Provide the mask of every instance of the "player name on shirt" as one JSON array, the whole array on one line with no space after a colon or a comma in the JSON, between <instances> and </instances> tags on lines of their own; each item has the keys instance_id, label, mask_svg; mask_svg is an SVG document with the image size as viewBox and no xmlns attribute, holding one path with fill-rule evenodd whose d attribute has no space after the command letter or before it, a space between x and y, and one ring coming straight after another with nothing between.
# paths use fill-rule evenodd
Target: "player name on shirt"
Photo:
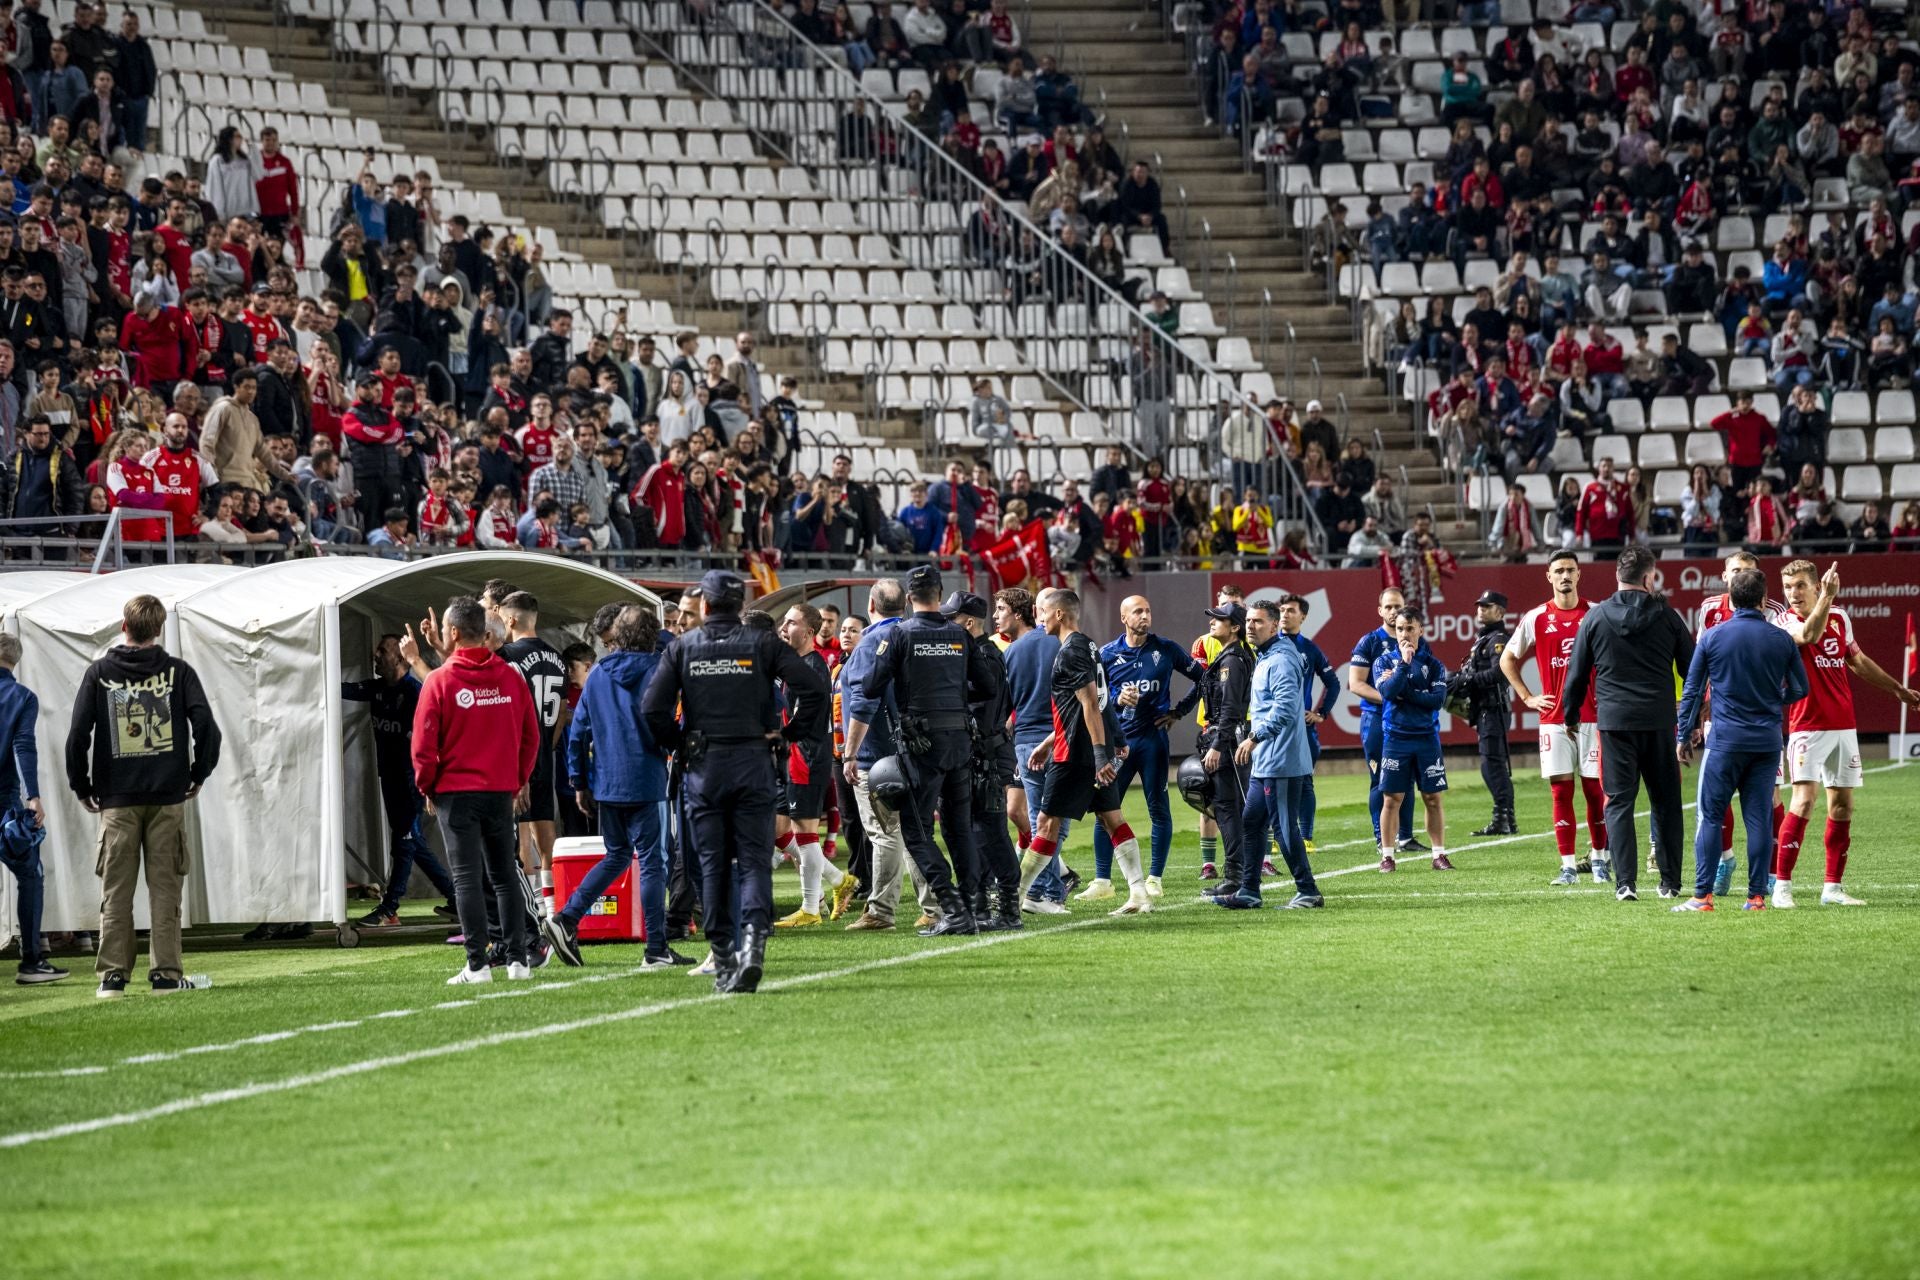
<instances>
[{"instance_id":1,"label":"player name on shirt","mask_svg":"<svg viewBox=\"0 0 1920 1280\"><path fill-rule=\"evenodd\" d=\"M551 730L558 723L566 682L565 666L557 650L536 636L509 642L499 650L501 658L517 669L526 680L535 703L540 725L543 730Z\"/></svg>"}]
</instances>

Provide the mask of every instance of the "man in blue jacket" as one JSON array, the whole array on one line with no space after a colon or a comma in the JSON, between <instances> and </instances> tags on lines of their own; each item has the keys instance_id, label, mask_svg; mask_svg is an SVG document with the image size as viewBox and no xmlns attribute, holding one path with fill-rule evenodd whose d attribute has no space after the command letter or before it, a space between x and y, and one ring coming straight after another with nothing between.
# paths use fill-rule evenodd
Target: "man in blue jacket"
<instances>
[{"instance_id":1,"label":"man in blue jacket","mask_svg":"<svg viewBox=\"0 0 1920 1280\"><path fill-rule=\"evenodd\" d=\"M1149 896L1159 898L1172 836L1172 821L1167 789L1169 750L1168 726L1185 717L1198 701L1207 668L1176 643L1153 634L1151 604L1145 596L1134 595L1123 600L1120 611L1124 634L1101 648L1099 656L1114 703L1126 753L1119 766L1114 786L1123 793L1137 776L1141 781L1150 819L1151 862L1146 884ZM1103 829L1096 829L1094 843L1096 878L1080 898L1091 899L1115 897L1111 882L1112 845ZM1188 678L1190 689L1177 705L1171 702L1171 682L1176 672Z\"/></svg>"},{"instance_id":2,"label":"man in blue jacket","mask_svg":"<svg viewBox=\"0 0 1920 1280\"><path fill-rule=\"evenodd\" d=\"M1704 633L1695 649L1684 684L1677 726L1679 759L1687 764L1702 741L1700 725L1705 700L1710 698L1713 718L1699 783L1697 811L1702 814L1723 814L1737 793L1747 832L1748 880L1747 910L1763 910L1774 845L1772 822L1773 788L1783 746L1783 723L1787 707L1807 696L1810 689L1795 639L1762 612L1767 580L1757 568L1736 571L1728 582L1733 617ZM1696 882L1694 898L1672 909L1677 912L1714 911L1714 879L1720 863L1719 832L1714 823L1700 822L1696 837Z\"/></svg>"},{"instance_id":3,"label":"man in blue jacket","mask_svg":"<svg viewBox=\"0 0 1920 1280\"><path fill-rule=\"evenodd\" d=\"M654 615L636 604L623 608L610 630L611 652L590 670L575 709L567 741L568 775L581 811L596 814L605 852L561 909L542 924L556 952L569 966L582 964L577 937L579 922L632 861L638 860L639 891L646 939L642 968L651 971L691 965L693 961L672 951L667 942L666 906L668 867L666 836L667 758L654 741L641 712L642 691L661 659L655 645L660 630Z\"/></svg>"},{"instance_id":4,"label":"man in blue jacket","mask_svg":"<svg viewBox=\"0 0 1920 1280\"><path fill-rule=\"evenodd\" d=\"M1287 908L1317 908L1323 906L1294 814L1313 766L1303 708L1303 691L1307 682L1306 663L1299 650L1281 633L1281 606L1271 601L1258 601L1249 607L1246 619L1247 638L1257 653L1250 700L1250 732L1235 751L1235 764L1252 770L1242 817L1243 834L1242 883L1234 890L1215 897L1216 904L1236 910L1261 906L1261 851L1267 847L1270 833L1278 842L1297 889Z\"/></svg>"},{"instance_id":5,"label":"man in blue jacket","mask_svg":"<svg viewBox=\"0 0 1920 1280\"><path fill-rule=\"evenodd\" d=\"M1383 752L1382 719L1383 701L1369 680L1376 660L1396 646L1392 621L1405 603L1403 594L1398 588L1386 588L1380 592L1377 603L1381 625L1363 635L1353 648L1348 671L1348 687L1360 702L1360 736L1371 777L1369 805L1376 844L1383 844L1381 818L1383 806L1381 761ZM1420 847L1412 836L1410 804L1395 809L1400 816L1397 831L1399 851L1411 851Z\"/></svg>"},{"instance_id":6,"label":"man in blue jacket","mask_svg":"<svg viewBox=\"0 0 1920 1280\"><path fill-rule=\"evenodd\" d=\"M1316 766L1322 753L1317 726L1328 718L1339 697L1340 679L1323 651L1302 631L1311 607L1306 599L1296 594L1288 594L1280 598L1282 631L1300 652L1306 664L1306 673L1302 693L1311 759ZM1313 839L1318 800L1311 772L1305 779L1302 803L1295 815L1308 855L1316 852ZM1316 701L1313 686L1317 679L1323 689Z\"/></svg>"},{"instance_id":7,"label":"man in blue jacket","mask_svg":"<svg viewBox=\"0 0 1920 1280\"><path fill-rule=\"evenodd\" d=\"M41 827L44 817L38 782L36 735L38 711L37 696L12 675L22 653L19 638L0 633L0 822L21 805L21 792L31 827ZM17 842L0 833L0 862L17 878L17 920L20 937L20 962L15 983L33 986L65 979L70 973L50 964L40 929L44 896L44 880L38 843L23 829Z\"/></svg>"},{"instance_id":8,"label":"man in blue jacket","mask_svg":"<svg viewBox=\"0 0 1920 1280\"><path fill-rule=\"evenodd\" d=\"M1381 831L1392 832L1408 790L1417 784L1425 809L1434 871L1453 870L1445 850L1442 795L1448 786L1439 735L1439 712L1444 703L1448 673L1424 640L1424 619L1419 610L1403 606L1393 617L1395 646L1375 658L1370 682L1382 698ZM1386 874L1396 870L1395 846L1383 838L1380 870Z\"/></svg>"}]
</instances>

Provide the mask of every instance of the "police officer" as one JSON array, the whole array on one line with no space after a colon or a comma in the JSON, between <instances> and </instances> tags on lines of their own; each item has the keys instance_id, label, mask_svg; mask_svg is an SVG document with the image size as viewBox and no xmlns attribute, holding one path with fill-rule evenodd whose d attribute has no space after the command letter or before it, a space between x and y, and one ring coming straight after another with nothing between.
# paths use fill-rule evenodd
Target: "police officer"
<instances>
[{"instance_id":1,"label":"police officer","mask_svg":"<svg viewBox=\"0 0 1920 1280\"><path fill-rule=\"evenodd\" d=\"M1207 610L1208 638L1220 643L1202 678L1201 691L1209 715L1195 745L1212 783L1208 813L1218 825L1224 849L1224 876L1215 891L1228 895L1237 892L1243 880L1246 854L1243 841L1242 813L1245 806L1247 770L1235 761L1236 750L1249 731L1248 715L1255 656L1245 640L1246 607L1236 601L1227 600ZM1265 856L1263 850L1254 852L1255 859Z\"/></svg>"},{"instance_id":2,"label":"police officer","mask_svg":"<svg viewBox=\"0 0 1920 1280\"><path fill-rule=\"evenodd\" d=\"M755 991L761 977L772 906L772 854L777 773L775 751L786 743L818 737L827 711L828 690L823 676L771 632L742 626L745 583L738 574L714 569L701 578L696 605L699 623L673 641L643 693L643 715L656 743L677 750L685 767L683 798L687 852L699 861L704 911L703 930L712 947L716 992L741 993ZM774 680L785 682L790 714L783 730L775 707ZM732 917L737 892L740 921Z\"/></svg>"},{"instance_id":3,"label":"police officer","mask_svg":"<svg viewBox=\"0 0 1920 1280\"><path fill-rule=\"evenodd\" d=\"M972 639L980 682L968 700L974 737L971 767L973 833L981 879L962 886L981 931L1021 930L1020 863L1008 831L1007 795L1017 773L1010 723L1012 706L1003 654L988 636L987 622L992 610L986 598L967 592L955 592L942 604L942 615L964 628ZM995 901L990 910L987 881L994 881Z\"/></svg>"},{"instance_id":4,"label":"police officer","mask_svg":"<svg viewBox=\"0 0 1920 1280\"><path fill-rule=\"evenodd\" d=\"M1511 693L1499 660L1512 632L1505 619L1509 600L1500 592L1487 590L1476 601L1477 638L1462 668L1466 715L1478 734L1481 773L1493 802L1492 820L1484 827L1471 833L1476 836L1517 835L1508 741L1511 718Z\"/></svg>"},{"instance_id":5,"label":"police officer","mask_svg":"<svg viewBox=\"0 0 1920 1280\"><path fill-rule=\"evenodd\" d=\"M984 687L972 638L961 627L941 616L941 575L932 565L921 565L906 575L905 586L911 613L876 648L874 665L864 678L865 697L876 700L894 687L899 709L901 759L907 770L909 794L900 811L903 840L938 906L942 917L920 932L923 937L976 933L979 929L972 910L954 884L955 876L963 885L977 877L972 831L972 784L968 767L972 752L968 711L969 694ZM932 820L937 809L955 873L951 877L932 836Z\"/></svg>"}]
</instances>

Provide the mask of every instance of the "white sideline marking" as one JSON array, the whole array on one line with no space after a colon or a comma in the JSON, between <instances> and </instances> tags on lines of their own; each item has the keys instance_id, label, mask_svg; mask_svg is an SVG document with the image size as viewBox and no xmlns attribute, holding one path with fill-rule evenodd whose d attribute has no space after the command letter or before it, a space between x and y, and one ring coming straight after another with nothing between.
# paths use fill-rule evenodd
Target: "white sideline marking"
<instances>
[{"instance_id":1,"label":"white sideline marking","mask_svg":"<svg viewBox=\"0 0 1920 1280\"><path fill-rule=\"evenodd\" d=\"M282 1079L205 1092L140 1110L0 1136L1 1150L142 1123L225 1103L296 1090L371 1072L542 1037L560 1035L722 1001L730 997L708 994L651 1004L533 1028L500 1032L399 1054L389 1055ZM840 968L763 982L760 989L767 992L797 987L1031 938L1043 938L1113 922L1105 913L1046 928L994 934L955 945L931 947ZM1316 875L1318 881L1373 870L1377 864L1369 862ZM1156 907L1154 915L1201 905L1210 900L1203 898ZM259 1036L225 1045L205 1046L177 1053L212 1052L259 1041ZM108 1068L69 1068L54 1075L97 1074ZM302 1028L290 1033L273 1033L276 1039L318 1028ZM353 1023L319 1024L330 1030ZM150 1060L169 1060L165 1055L143 1055ZM413 1011L393 1011L382 1016L395 1016ZM624 975L595 975L601 980Z\"/></svg>"}]
</instances>

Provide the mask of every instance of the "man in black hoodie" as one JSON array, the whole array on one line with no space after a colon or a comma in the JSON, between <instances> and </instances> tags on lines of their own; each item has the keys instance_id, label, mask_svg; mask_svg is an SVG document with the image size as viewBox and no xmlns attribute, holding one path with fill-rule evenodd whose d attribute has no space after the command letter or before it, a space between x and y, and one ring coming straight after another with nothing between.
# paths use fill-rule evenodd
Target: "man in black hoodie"
<instances>
[{"instance_id":1,"label":"man in black hoodie","mask_svg":"<svg viewBox=\"0 0 1920 1280\"><path fill-rule=\"evenodd\" d=\"M1683 835L1680 769L1674 734L1677 713L1675 670L1686 671L1693 657L1694 641L1685 621L1647 583L1655 561L1649 549L1636 544L1625 547L1616 563L1617 592L1590 609L1580 627L1570 659L1562 696L1569 734L1577 734L1576 718L1584 705L1590 681L1595 691L1606 807L1605 821L1618 901L1635 901L1639 860L1634 816L1640 785L1644 780L1652 813L1652 831L1663 896L1677 895Z\"/></svg>"},{"instance_id":2,"label":"man in black hoodie","mask_svg":"<svg viewBox=\"0 0 1920 1280\"><path fill-rule=\"evenodd\" d=\"M89 812L101 813L100 873L103 881L102 916L96 971L101 975L99 998L123 996L135 956L133 897L144 863L150 905L150 983L155 994L191 990L181 967L181 894L188 863L183 826L184 803L198 793L218 762L221 736L196 671L158 646L166 618L165 605L150 594L129 599L123 610L123 642L87 668L76 695L65 750L68 784Z\"/></svg>"}]
</instances>

